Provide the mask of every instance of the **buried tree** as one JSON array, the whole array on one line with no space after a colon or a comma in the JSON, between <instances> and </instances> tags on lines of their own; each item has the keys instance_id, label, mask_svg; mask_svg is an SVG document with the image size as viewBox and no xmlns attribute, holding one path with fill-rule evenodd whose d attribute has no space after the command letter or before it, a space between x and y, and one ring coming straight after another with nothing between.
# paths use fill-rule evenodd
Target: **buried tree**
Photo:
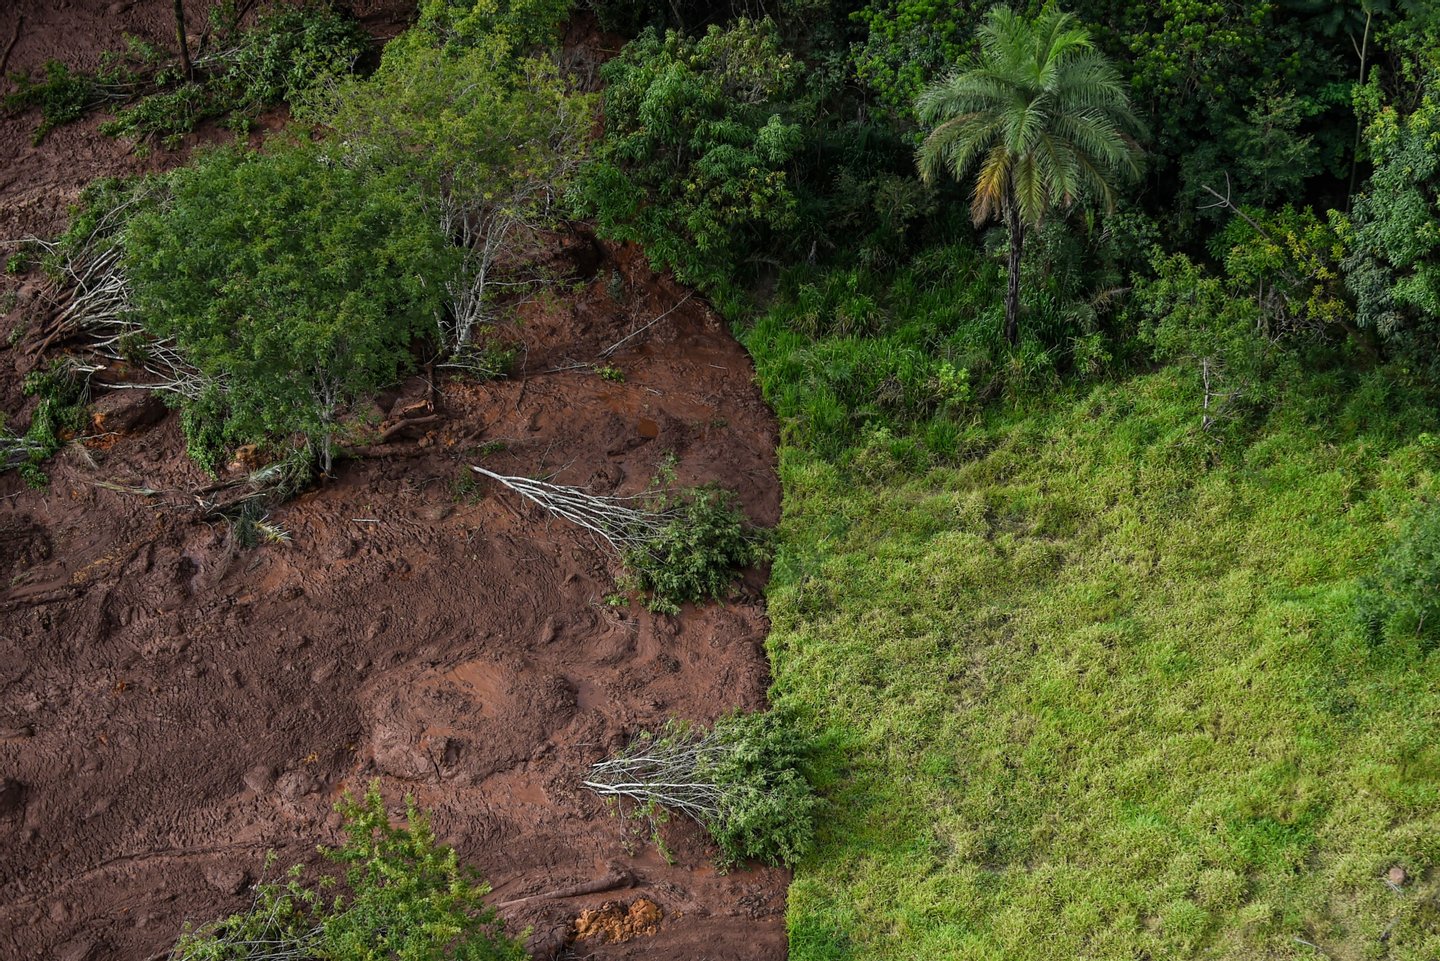
<instances>
[{"instance_id":1,"label":"buried tree","mask_svg":"<svg viewBox=\"0 0 1440 961\"><path fill-rule=\"evenodd\" d=\"M251 905L244 911L208 924L187 928L171 952L169 961L305 961L309 959L343 959L347 961L441 961L524 961L528 956L521 942L506 936L503 921L483 899L490 889L473 871L460 864L454 850L436 841L426 816L407 797L405 826L392 825L376 783L358 802L347 794L335 808L343 816L346 841L338 849L320 849L327 860L344 867L340 877L326 875L308 884L299 865L278 880L256 884Z\"/></svg>"}]
</instances>

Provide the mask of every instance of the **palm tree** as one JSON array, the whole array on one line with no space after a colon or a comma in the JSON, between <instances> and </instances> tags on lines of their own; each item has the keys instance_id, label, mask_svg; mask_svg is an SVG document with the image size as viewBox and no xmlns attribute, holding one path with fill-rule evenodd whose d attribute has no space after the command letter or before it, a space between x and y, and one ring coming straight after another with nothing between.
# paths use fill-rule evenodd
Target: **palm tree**
<instances>
[{"instance_id":1,"label":"palm tree","mask_svg":"<svg viewBox=\"0 0 1440 961\"><path fill-rule=\"evenodd\" d=\"M1049 2L1033 20L1000 6L992 10L978 32L979 53L955 74L928 87L917 100L917 115L930 130L917 155L919 170L928 182L944 171L960 181L977 169L971 212L977 226L997 215L1003 219L1009 235L1009 283L1005 305L1005 336L1010 345L1017 343L1021 257L1026 229L1037 226L1052 208L1067 208L1083 197L1097 197L1111 209L1117 177L1138 174L1138 150L1134 137L1141 128L1130 107L1126 84L1105 56L1095 48L1088 32L1080 22Z\"/></svg>"}]
</instances>

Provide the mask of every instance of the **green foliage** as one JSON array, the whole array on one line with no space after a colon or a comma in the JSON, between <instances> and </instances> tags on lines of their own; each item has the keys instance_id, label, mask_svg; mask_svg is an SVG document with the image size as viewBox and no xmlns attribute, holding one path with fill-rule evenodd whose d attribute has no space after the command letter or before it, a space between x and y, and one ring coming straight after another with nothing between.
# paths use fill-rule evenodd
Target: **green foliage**
<instances>
[{"instance_id":1,"label":"green foliage","mask_svg":"<svg viewBox=\"0 0 1440 961\"><path fill-rule=\"evenodd\" d=\"M500 39L516 54L528 54L555 42L572 6L572 0L426 0L422 3L417 25L419 31L452 48L490 44Z\"/></svg>"},{"instance_id":2,"label":"green foliage","mask_svg":"<svg viewBox=\"0 0 1440 961\"><path fill-rule=\"evenodd\" d=\"M1421 653L1428 653L1440 645L1440 593L1435 586L1440 583L1440 511L1432 502L1417 506L1405 523L1398 539L1385 553L1373 572L1362 578L1356 612L1367 637L1373 642L1389 641L1417 643ZM1423 435L1421 439L1434 443L1433 439Z\"/></svg>"},{"instance_id":3,"label":"green foliage","mask_svg":"<svg viewBox=\"0 0 1440 961\"><path fill-rule=\"evenodd\" d=\"M328 875L307 884L300 866L287 871L286 879L256 884L253 903L246 911L200 927L186 928L171 955L176 961L260 961L264 959L309 958L351 961L523 961L527 956L521 940L506 937L502 920L483 900L490 888L459 861L454 850L435 841L426 816L407 797L404 827L392 825L377 787L374 783L361 801L347 796L338 804L347 841L336 850L321 849L326 858L344 869L338 880Z\"/></svg>"},{"instance_id":4,"label":"green foliage","mask_svg":"<svg viewBox=\"0 0 1440 961\"><path fill-rule=\"evenodd\" d=\"M799 125L786 119L783 105L801 79L801 64L782 50L772 22L740 19L727 28L712 26L699 41L671 31L663 37L648 29L604 67L606 136L578 188L578 208L614 237L641 241L653 263L672 268L687 283L722 286L740 265L796 223L797 198L787 170L803 141Z\"/></svg>"},{"instance_id":5,"label":"green foliage","mask_svg":"<svg viewBox=\"0 0 1440 961\"><path fill-rule=\"evenodd\" d=\"M30 488L45 487L49 480L40 466L87 426L86 406L89 396L88 374L69 359L60 359L27 375L21 385L24 395L39 398L25 434L17 434L0 420L0 470L17 469Z\"/></svg>"},{"instance_id":6,"label":"green foliage","mask_svg":"<svg viewBox=\"0 0 1440 961\"><path fill-rule=\"evenodd\" d=\"M719 813L708 828L722 851L722 862L732 864L750 860L776 865L792 865L801 861L813 847L819 802L805 772L813 749L797 732L793 717L781 710L761 712L736 712L722 718L715 724L714 733L727 750L703 755L696 771L697 777L718 784L722 798Z\"/></svg>"},{"instance_id":7,"label":"green foliage","mask_svg":"<svg viewBox=\"0 0 1440 961\"><path fill-rule=\"evenodd\" d=\"M93 75L74 71L64 63L54 60L47 61L40 77L34 77L27 73L13 73L10 78L16 87L0 101L0 109L8 116L37 108L41 113L41 120L32 139L37 146L53 128L77 121L92 111L110 104L121 103L143 92L153 76L163 68L164 56L157 49L134 37L127 37L127 50L102 53L99 67Z\"/></svg>"},{"instance_id":8,"label":"green foliage","mask_svg":"<svg viewBox=\"0 0 1440 961\"><path fill-rule=\"evenodd\" d=\"M491 284L507 264L513 269L533 231L554 226L554 199L566 189L584 153L591 119L591 98L570 94L551 60L519 57L505 35L490 35L481 43L444 49L418 28L389 44L377 74L365 80L354 79L325 89L305 106L306 115L332 130L326 149L337 163L413 184L427 216L460 248L461 258L445 285L446 308L438 317L442 346L451 355L472 354L476 326L490 319ZM486 360L471 356L465 365L485 369Z\"/></svg>"},{"instance_id":9,"label":"green foliage","mask_svg":"<svg viewBox=\"0 0 1440 961\"><path fill-rule=\"evenodd\" d=\"M625 573L618 584L622 590L644 595L649 609L677 613L682 603L729 596L737 571L763 560L767 555L762 535L748 525L731 492L716 487L706 486L674 492L667 491L657 496L652 509L667 516L663 528L643 544L624 553Z\"/></svg>"},{"instance_id":10,"label":"green foliage","mask_svg":"<svg viewBox=\"0 0 1440 961\"><path fill-rule=\"evenodd\" d=\"M424 217L409 185L327 162L317 146L276 144L264 154L231 148L208 153L172 177L167 202L136 215L127 228L125 266L133 284L136 309L151 334L172 339L186 359L214 384L211 392L191 405L184 421L193 451L213 470L221 448L238 443L285 445L293 434L303 435L318 449L326 471L339 416L346 406L389 383L410 363L409 344L428 330L439 304L439 286L454 270L455 257L431 220Z\"/></svg>"},{"instance_id":11,"label":"green foliage","mask_svg":"<svg viewBox=\"0 0 1440 961\"><path fill-rule=\"evenodd\" d=\"M672 720L657 733L643 732L615 757L594 766L585 785L604 796L636 803L635 815L650 820L659 844L658 824L669 810L693 818L709 832L720 848L718 860L723 868L754 860L773 865L793 865L804 859L815 843L815 820L821 806L811 784L810 764L815 748L796 728L793 716L783 710L760 713L736 712L721 718L710 731Z\"/></svg>"},{"instance_id":12,"label":"green foliage","mask_svg":"<svg viewBox=\"0 0 1440 961\"><path fill-rule=\"evenodd\" d=\"M984 9L979 5L945 3L941 0L874 0L851 16L865 27L865 39L857 44L852 55L857 77L876 93L882 103L901 116L911 116L917 98L928 83L949 73L968 53Z\"/></svg>"},{"instance_id":13,"label":"green foliage","mask_svg":"<svg viewBox=\"0 0 1440 961\"><path fill-rule=\"evenodd\" d=\"M353 18L339 14L327 2L310 2L297 6L281 6L262 15L252 27L235 31L233 22L219 32L219 50L196 57L194 79L184 77L172 56L132 36L125 51L105 53L95 74L80 73L55 60L46 64L41 78L15 74L16 90L4 97L3 108L7 114L38 108L43 117L34 137L37 144L54 127L76 121L102 107L119 107L114 117L99 126L103 133L172 147L203 120L229 115L240 126L266 108L295 98L309 88L348 73L369 46L369 38Z\"/></svg>"},{"instance_id":14,"label":"green foliage","mask_svg":"<svg viewBox=\"0 0 1440 961\"><path fill-rule=\"evenodd\" d=\"M278 102L292 102L310 88L348 75L370 46L369 38L359 23L323 2L312 2L293 7L278 7L258 19L254 27L241 33L234 47L217 54L211 83L219 88L229 110L253 113Z\"/></svg>"},{"instance_id":15,"label":"green foliage","mask_svg":"<svg viewBox=\"0 0 1440 961\"><path fill-rule=\"evenodd\" d=\"M1345 240L1350 228L1340 213L1331 210L1327 219L1322 221L1311 208L1297 210L1288 205L1273 213L1254 211L1248 217L1234 220L1218 241L1227 248L1223 265L1236 296L1251 292L1260 310L1259 333L1273 340L1303 341L1351 328L1353 313L1346 290L1341 266L1347 255Z\"/></svg>"},{"instance_id":16,"label":"green foliage","mask_svg":"<svg viewBox=\"0 0 1440 961\"><path fill-rule=\"evenodd\" d=\"M12 78L16 85L16 90L6 95L3 104L6 113L17 113L34 108L41 111L42 119L33 136L33 143L37 146L52 129L79 119L101 102L91 77L73 72L62 62L51 60L44 65L42 78L37 79L25 74L19 74Z\"/></svg>"},{"instance_id":17,"label":"green foliage","mask_svg":"<svg viewBox=\"0 0 1440 961\"><path fill-rule=\"evenodd\" d=\"M198 80L186 81L181 77L159 77L160 89L119 110L114 118L101 125L102 132L143 142L153 140L172 147L203 120L228 115L232 124L242 125L269 106L294 100L313 87L327 84L349 73L369 45L369 38L357 22L336 12L328 3L309 3L296 7L280 7L260 17L254 26L235 34L230 45L197 61Z\"/></svg>"},{"instance_id":18,"label":"green foliage","mask_svg":"<svg viewBox=\"0 0 1440 961\"><path fill-rule=\"evenodd\" d=\"M1440 362L1440 97L1431 78L1422 86L1423 96L1418 106L1406 115L1392 107L1383 108L1366 129L1366 143L1376 166L1365 192L1354 199L1351 253L1345 261L1346 282L1355 300L1356 324L1373 332L1402 355L1410 366L1433 374Z\"/></svg>"}]
</instances>

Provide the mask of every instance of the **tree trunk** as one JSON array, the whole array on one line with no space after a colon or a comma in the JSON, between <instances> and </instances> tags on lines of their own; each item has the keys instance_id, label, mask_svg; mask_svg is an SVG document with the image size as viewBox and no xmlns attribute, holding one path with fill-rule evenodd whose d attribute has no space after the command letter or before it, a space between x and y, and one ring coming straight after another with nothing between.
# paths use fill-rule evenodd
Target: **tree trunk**
<instances>
[{"instance_id":1,"label":"tree trunk","mask_svg":"<svg viewBox=\"0 0 1440 961\"><path fill-rule=\"evenodd\" d=\"M1005 339L1010 346L1017 345L1020 304L1020 274L1024 237L1024 225L1012 189L1007 190L1005 200L1005 216L1009 237L1008 268L1008 285L1005 303Z\"/></svg>"},{"instance_id":2,"label":"tree trunk","mask_svg":"<svg viewBox=\"0 0 1440 961\"><path fill-rule=\"evenodd\" d=\"M189 53L183 5L183 0L174 0L174 10L177 34L177 41L183 74L187 80L194 80L194 72Z\"/></svg>"}]
</instances>

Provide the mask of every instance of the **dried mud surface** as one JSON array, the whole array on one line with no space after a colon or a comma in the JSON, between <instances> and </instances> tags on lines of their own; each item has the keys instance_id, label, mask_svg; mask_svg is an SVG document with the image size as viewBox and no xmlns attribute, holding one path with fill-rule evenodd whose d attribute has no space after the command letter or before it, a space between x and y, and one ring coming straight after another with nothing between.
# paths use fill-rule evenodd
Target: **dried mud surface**
<instances>
[{"instance_id":1,"label":"dried mud surface","mask_svg":"<svg viewBox=\"0 0 1440 961\"><path fill-rule=\"evenodd\" d=\"M749 572L736 599L665 616L606 604L614 567L590 539L502 492L456 490L468 462L620 494L640 491L670 454L682 483L715 481L736 490L752 521L769 525L779 517L775 423L754 385L749 359L703 302L647 268L642 256L575 233L554 239L552 261L570 285L519 307L517 376L487 384L415 377L376 405L383 424L437 414L337 468L336 476L275 513L292 540L239 551L226 527L96 484L97 480L177 488L205 483L187 459L176 417L122 391L98 396L105 436L52 461L49 489L29 492L13 474L0 476L0 957L138 961L163 954L185 920L206 920L239 907L269 848L285 862L314 860L314 844L337 839L333 801L377 778L397 811L406 792L432 811L437 834L486 875L515 934L528 927L537 958L767 959L784 957L784 871L760 869L718 874L699 830L675 821L663 828L673 864L659 856L642 826L618 818L578 784L588 765L670 715L708 723L733 707L760 708L768 682L761 572ZM29 147L33 117L0 121L0 236L54 232L81 185L98 176L179 162L180 154L136 158L83 123ZM127 30L163 38L168 2L25 4L0 9L0 45L25 15L9 68L35 67L52 55L82 66ZM5 347L23 312L0 319L0 408L22 425L29 414L19 381L38 360L24 334ZM574 939L577 919L646 902L630 937ZM671 308L673 312L613 355L624 382L607 382L587 367L604 349ZM552 894L610 874L634 879L619 888L566 898ZM366 21L377 33L393 29L400 15L382 10Z\"/></svg>"}]
</instances>

